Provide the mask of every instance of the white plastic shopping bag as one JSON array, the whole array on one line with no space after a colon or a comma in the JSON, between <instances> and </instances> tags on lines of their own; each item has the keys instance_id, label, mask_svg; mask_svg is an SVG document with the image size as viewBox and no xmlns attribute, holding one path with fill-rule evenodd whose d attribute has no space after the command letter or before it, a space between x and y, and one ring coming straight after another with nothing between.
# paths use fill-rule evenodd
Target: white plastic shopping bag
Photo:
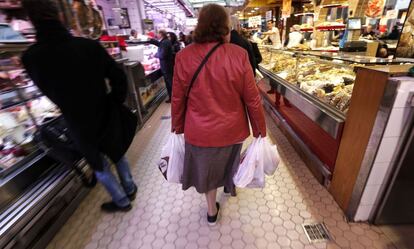
<instances>
[{"instance_id":1,"label":"white plastic shopping bag","mask_svg":"<svg viewBox=\"0 0 414 249\"><path fill-rule=\"evenodd\" d=\"M158 164L159 169L164 176L168 182L177 183L181 183L181 178L183 171L185 151L185 142L183 134L179 134L171 133L166 145L162 148L161 158Z\"/></svg>"},{"instance_id":2,"label":"white plastic shopping bag","mask_svg":"<svg viewBox=\"0 0 414 249\"><path fill-rule=\"evenodd\" d=\"M269 176L273 175L275 172L280 162L280 158L276 145L272 145L269 139L265 138L262 138L263 142L262 146L263 150L263 157L264 173Z\"/></svg>"},{"instance_id":3,"label":"white plastic shopping bag","mask_svg":"<svg viewBox=\"0 0 414 249\"><path fill-rule=\"evenodd\" d=\"M263 138L259 137L254 139L247 149L246 153L242 160L238 170L233 179L234 182L237 187L246 188L263 188L265 185L265 175L273 175L276 170L279 163L279 157L276 146L271 144L267 138Z\"/></svg>"}]
</instances>

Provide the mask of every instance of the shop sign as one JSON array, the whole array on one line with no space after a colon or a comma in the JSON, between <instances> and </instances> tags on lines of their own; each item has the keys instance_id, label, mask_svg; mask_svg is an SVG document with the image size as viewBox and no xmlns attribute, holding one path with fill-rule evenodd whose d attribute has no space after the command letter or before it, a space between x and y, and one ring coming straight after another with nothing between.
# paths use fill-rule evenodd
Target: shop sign
<instances>
[{"instance_id":1,"label":"shop sign","mask_svg":"<svg viewBox=\"0 0 414 249\"><path fill-rule=\"evenodd\" d=\"M257 15L259 16L254 16L249 18L248 21L248 26L250 27L254 27L261 26L261 19L262 19L261 15Z\"/></svg>"},{"instance_id":2,"label":"shop sign","mask_svg":"<svg viewBox=\"0 0 414 249\"><path fill-rule=\"evenodd\" d=\"M292 0L283 0L282 11L282 18L289 18L291 14L292 2Z\"/></svg>"},{"instance_id":3,"label":"shop sign","mask_svg":"<svg viewBox=\"0 0 414 249\"><path fill-rule=\"evenodd\" d=\"M271 21L272 19L272 10L270 10L266 12L266 21Z\"/></svg>"},{"instance_id":4,"label":"shop sign","mask_svg":"<svg viewBox=\"0 0 414 249\"><path fill-rule=\"evenodd\" d=\"M394 9L392 10L388 10L386 13L386 19L397 19L398 17L398 9Z\"/></svg>"}]
</instances>

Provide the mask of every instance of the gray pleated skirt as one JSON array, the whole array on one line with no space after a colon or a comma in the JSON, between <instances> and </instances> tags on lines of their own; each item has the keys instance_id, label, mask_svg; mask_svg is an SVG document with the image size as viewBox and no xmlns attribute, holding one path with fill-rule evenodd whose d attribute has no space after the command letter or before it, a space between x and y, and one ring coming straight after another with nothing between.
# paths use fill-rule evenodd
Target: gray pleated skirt
<instances>
[{"instance_id":1,"label":"gray pleated skirt","mask_svg":"<svg viewBox=\"0 0 414 249\"><path fill-rule=\"evenodd\" d=\"M238 144L225 147L199 147L186 143L185 148L185 153L184 166L182 178L182 187L184 191L194 186L199 193L205 193L223 186L227 188L233 196L236 194L233 181L233 177L237 172L240 162L240 153L242 148L242 144Z\"/></svg>"}]
</instances>

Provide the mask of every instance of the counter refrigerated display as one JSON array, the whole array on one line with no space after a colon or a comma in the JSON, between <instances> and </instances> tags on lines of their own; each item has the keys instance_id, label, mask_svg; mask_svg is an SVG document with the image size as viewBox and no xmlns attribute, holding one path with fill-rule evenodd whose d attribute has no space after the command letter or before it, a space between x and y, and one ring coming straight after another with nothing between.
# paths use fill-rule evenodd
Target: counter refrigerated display
<instances>
[{"instance_id":1,"label":"counter refrigerated display","mask_svg":"<svg viewBox=\"0 0 414 249\"><path fill-rule=\"evenodd\" d=\"M39 139L35 138L40 125L45 121L60 116L59 109L45 97L28 77L20 62L21 53L27 48L28 44L24 45L0 45L0 248L44 248L62 224L75 209L87 192L77 175L66 165L48 156L47 152L41 146ZM85 169L83 161L79 168Z\"/></svg>"},{"instance_id":2,"label":"counter refrigerated display","mask_svg":"<svg viewBox=\"0 0 414 249\"><path fill-rule=\"evenodd\" d=\"M260 47L264 61L259 65L259 69L266 78L259 83L259 88L265 100L265 107L278 121L283 120L289 126L289 131L297 141L301 150L310 155L308 158L313 158L314 163L312 171L316 174L321 181L329 180L335 167L336 160L348 111L352 100L354 85L357 80L357 67L384 64L398 64L402 61L397 61L344 54L309 52L292 52L274 49L267 47Z\"/></svg>"},{"instance_id":3,"label":"counter refrigerated display","mask_svg":"<svg viewBox=\"0 0 414 249\"><path fill-rule=\"evenodd\" d=\"M14 171L19 169L21 166L37 156L40 152L34 141L34 135L37 125L41 124L43 118L60 115L57 109L46 97L43 97L41 93L29 78L20 64L19 51L4 51L0 53L0 176L4 177Z\"/></svg>"},{"instance_id":4,"label":"counter refrigerated display","mask_svg":"<svg viewBox=\"0 0 414 249\"><path fill-rule=\"evenodd\" d=\"M125 63L129 84L129 90L130 94L128 100L130 108L136 111L139 121L141 125L149 118L158 105L159 105L166 95L166 90L164 80L160 68L160 63L158 58L155 57L158 49L157 46L150 44L141 44L135 45L131 44L127 49L127 52L124 56L130 60Z\"/></svg>"}]
</instances>

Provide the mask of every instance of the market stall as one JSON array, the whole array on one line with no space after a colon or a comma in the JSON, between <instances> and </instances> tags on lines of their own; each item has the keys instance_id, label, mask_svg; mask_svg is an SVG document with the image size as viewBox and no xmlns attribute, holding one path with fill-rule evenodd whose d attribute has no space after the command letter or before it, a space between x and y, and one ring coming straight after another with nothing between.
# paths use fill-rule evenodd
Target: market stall
<instances>
[{"instance_id":1,"label":"market stall","mask_svg":"<svg viewBox=\"0 0 414 249\"><path fill-rule=\"evenodd\" d=\"M67 219L87 192L71 168L50 157L42 145L42 141L36 139L39 128L46 120L52 120L60 116L60 112L39 90L28 77L21 65L19 58L28 45L0 45L0 248L14 248L18 245L23 249L30 245L37 246L44 246L47 242L58 229L60 223Z\"/></svg>"},{"instance_id":2,"label":"market stall","mask_svg":"<svg viewBox=\"0 0 414 249\"><path fill-rule=\"evenodd\" d=\"M359 134L352 139L361 138L370 134L371 130L362 131L362 126L368 122L368 115L376 117L378 105L367 111L370 103L363 102L371 100L373 93L379 91L375 97L378 103L388 96L382 94L390 76L397 75L393 73L382 79L382 87L377 81L382 73L374 70L380 66L389 69L396 67L405 75L411 65L398 66L402 61L397 60L374 58L344 54L321 53L311 52L291 52L262 47L263 61L259 68L265 78L258 85L264 99L264 104L266 109L277 124L281 127L319 181L327 187L331 186L333 194L345 211L348 211L349 200L344 197L345 192L337 190L346 186L353 192L354 182L348 182L347 173L349 169L361 167L362 161L354 162L349 161L356 154L365 152L368 148L368 144L361 144L356 140L348 141L351 133ZM372 79L368 79L363 73L367 68L373 68ZM356 210L347 212L351 219L355 216ZM342 179L341 184L337 186L339 179ZM375 151L378 147L370 148ZM354 123L355 127L349 128ZM365 111L364 115L360 114Z\"/></svg>"}]
</instances>

